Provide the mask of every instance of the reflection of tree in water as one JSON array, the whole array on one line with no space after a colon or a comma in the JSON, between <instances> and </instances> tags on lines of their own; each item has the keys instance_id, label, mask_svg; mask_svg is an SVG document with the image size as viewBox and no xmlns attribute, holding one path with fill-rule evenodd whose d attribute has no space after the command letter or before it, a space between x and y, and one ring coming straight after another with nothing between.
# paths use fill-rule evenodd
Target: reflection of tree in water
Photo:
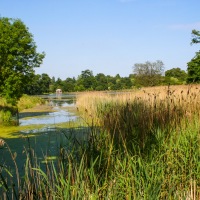
<instances>
[{"instance_id":1,"label":"reflection of tree in water","mask_svg":"<svg viewBox=\"0 0 200 200\"><path fill-rule=\"evenodd\" d=\"M75 100L73 99L69 99L71 100L67 100L66 103L68 103L70 105L75 103Z\"/></svg>"},{"instance_id":2,"label":"reflection of tree in water","mask_svg":"<svg viewBox=\"0 0 200 200\"><path fill-rule=\"evenodd\" d=\"M74 104L75 104L76 100L75 102L75 99L68 99L64 100L50 100L50 103L48 103L52 106L56 106L60 107L65 106L70 106Z\"/></svg>"}]
</instances>

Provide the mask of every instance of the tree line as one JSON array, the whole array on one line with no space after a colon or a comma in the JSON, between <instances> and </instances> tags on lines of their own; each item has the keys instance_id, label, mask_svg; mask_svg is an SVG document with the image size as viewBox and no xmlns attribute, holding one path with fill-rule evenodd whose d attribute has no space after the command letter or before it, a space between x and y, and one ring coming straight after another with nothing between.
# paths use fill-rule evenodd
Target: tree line
<instances>
[{"instance_id":1,"label":"tree line","mask_svg":"<svg viewBox=\"0 0 200 200\"><path fill-rule=\"evenodd\" d=\"M4 97L9 102L15 105L19 99L23 94L28 94L33 95L54 92L58 88L62 89L65 92L90 91L115 90L129 89L142 87L172 84L199 83L200 81L200 50L188 63L187 73L179 68L173 68L164 72L164 64L162 61L158 60L154 62L136 63L133 67L133 73L126 77L122 77L118 74L115 76L106 75L102 73L94 75L92 71L88 69L84 70L77 78L73 77L69 77L64 80L58 78L56 81L55 77L50 78L48 74L45 73L41 74L35 74L34 68L40 67L45 56L44 52L41 53L37 52L37 47L32 35L29 31L28 27L19 19L12 19L4 17L0 17L0 97ZM196 30L192 30L192 39L191 44L195 44L200 43L200 32Z\"/></svg>"},{"instance_id":2,"label":"tree line","mask_svg":"<svg viewBox=\"0 0 200 200\"><path fill-rule=\"evenodd\" d=\"M118 90L122 90L131 89L149 86L167 85L170 84L174 85L177 84L182 84L186 83L187 77L187 73L179 68L175 68L166 71L164 75L162 75L160 70L156 71L148 71L152 65L158 65L162 63L161 61L157 61L153 63L148 61L143 64L135 64L135 71L145 67L146 71L145 74L143 70L142 74L139 70L137 73L130 74L128 77L122 77L118 74L114 76L106 75L102 73L98 73L97 75L93 75L93 71L87 69L81 72L81 73L77 78L73 77L67 77L64 81L59 78L55 79L55 77L50 78L48 74L44 73L40 75L39 74L35 75L33 79L30 83L26 85L24 92L25 94L34 95L49 93L54 93L58 88L65 92L91 91L101 91Z\"/></svg>"}]
</instances>

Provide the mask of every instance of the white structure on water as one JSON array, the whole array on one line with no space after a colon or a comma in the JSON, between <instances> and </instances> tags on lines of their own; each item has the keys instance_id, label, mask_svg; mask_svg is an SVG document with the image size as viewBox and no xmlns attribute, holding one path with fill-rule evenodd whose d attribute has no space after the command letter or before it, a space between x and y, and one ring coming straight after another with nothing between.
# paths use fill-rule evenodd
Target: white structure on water
<instances>
[{"instance_id":1,"label":"white structure on water","mask_svg":"<svg viewBox=\"0 0 200 200\"><path fill-rule=\"evenodd\" d=\"M56 97L61 97L62 95L62 90L60 89L56 89Z\"/></svg>"}]
</instances>

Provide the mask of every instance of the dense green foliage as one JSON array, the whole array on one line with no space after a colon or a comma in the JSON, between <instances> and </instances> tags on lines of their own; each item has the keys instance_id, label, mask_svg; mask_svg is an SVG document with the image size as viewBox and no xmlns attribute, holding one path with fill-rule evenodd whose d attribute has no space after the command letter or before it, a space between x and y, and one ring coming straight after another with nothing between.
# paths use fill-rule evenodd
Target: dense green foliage
<instances>
[{"instance_id":1,"label":"dense green foliage","mask_svg":"<svg viewBox=\"0 0 200 200\"><path fill-rule=\"evenodd\" d=\"M165 71L165 76L167 80L168 77L171 83L175 82L174 83L174 85L179 84L184 84L182 83L186 82L187 77L187 73L183 70L182 70L179 68L172 68L172 69Z\"/></svg>"},{"instance_id":2,"label":"dense green foliage","mask_svg":"<svg viewBox=\"0 0 200 200\"><path fill-rule=\"evenodd\" d=\"M55 77L50 78L47 74L37 75L34 76L31 83L26 85L25 92L27 94L35 95L40 94L48 93L50 92L54 93L58 88L62 89L65 92L89 91L95 91L116 90L131 89L135 87L137 87L136 86L133 81L133 75L130 75L130 77L121 77L118 75L115 76L105 75L103 73L99 73L95 76L94 76L92 71L87 69L83 71L82 71L80 75L76 78L71 78L69 77L62 81L59 77L56 81Z\"/></svg>"},{"instance_id":3,"label":"dense green foliage","mask_svg":"<svg viewBox=\"0 0 200 200\"><path fill-rule=\"evenodd\" d=\"M199 83L200 81L200 51L199 51L197 52L196 53L196 54L194 58L193 57L189 63L188 61L188 67L187 69L188 73L187 82L190 83ZM200 32L196 30L192 30L192 38L193 36L191 44L195 44L200 43Z\"/></svg>"},{"instance_id":4,"label":"dense green foliage","mask_svg":"<svg viewBox=\"0 0 200 200\"><path fill-rule=\"evenodd\" d=\"M50 91L50 85L52 80L51 79L47 74L43 73L42 75L36 74L38 75L34 75L32 81L26 84L26 86L24 90L24 93L30 95L36 95L40 94L49 93Z\"/></svg>"},{"instance_id":5,"label":"dense green foliage","mask_svg":"<svg viewBox=\"0 0 200 200\"><path fill-rule=\"evenodd\" d=\"M22 21L18 19L0 18L0 95L4 97L13 104L16 104L18 99L21 97L24 92L25 87L26 83L30 83L34 75L34 68L40 66L44 57L44 53L41 54L36 52L36 45L31 34L28 29Z\"/></svg>"},{"instance_id":6,"label":"dense green foliage","mask_svg":"<svg viewBox=\"0 0 200 200\"><path fill-rule=\"evenodd\" d=\"M200 81L200 51L198 52L197 52L195 57L188 63L188 73L187 82L190 83L199 83Z\"/></svg>"},{"instance_id":7,"label":"dense green foliage","mask_svg":"<svg viewBox=\"0 0 200 200\"><path fill-rule=\"evenodd\" d=\"M200 31L198 31L194 29L193 31L192 29L192 39L191 43L193 44L200 43Z\"/></svg>"}]
</instances>

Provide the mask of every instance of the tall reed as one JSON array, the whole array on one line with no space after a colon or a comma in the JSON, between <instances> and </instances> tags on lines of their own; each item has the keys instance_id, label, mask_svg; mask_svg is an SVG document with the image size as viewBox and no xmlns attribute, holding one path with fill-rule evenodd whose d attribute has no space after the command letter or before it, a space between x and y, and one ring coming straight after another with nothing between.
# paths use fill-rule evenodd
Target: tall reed
<instances>
[{"instance_id":1,"label":"tall reed","mask_svg":"<svg viewBox=\"0 0 200 200\"><path fill-rule=\"evenodd\" d=\"M174 86L150 88L131 93L117 93L114 95L100 93L98 97L97 93L80 96L77 101L77 105L83 116L89 120L91 115L101 128L107 132L106 142L99 147L100 142L97 141L97 149L106 149L106 145L111 145L115 152L120 152L127 160L127 154L140 159L135 162L140 165L145 170L144 174L140 174L139 188L143 191L141 194L145 192L147 196L139 196L145 199L151 194L154 183L160 184L153 189L158 189L158 196L164 198L172 197L181 198L185 197L187 199L191 197L194 199L199 196L200 189L199 174L200 167L199 163L200 157L200 138L198 129L199 125L200 100L199 85L174 87ZM142 188L153 178L149 185L149 190ZM109 164L113 170L118 163ZM146 177L143 183L140 181ZM156 181L158 177L160 183ZM149 171L146 171L150 165Z\"/></svg>"},{"instance_id":2,"label":"tall reed","mask_svg":"<svg viewBox=\"0 0 200 200\"><path fill-rule=\"evenodd\" d=\"M127 142L133 142L134 141L144 148L149 144L154 136L155 130L160 129L165 133L167 137L171 130L178 129L183 129L192 121L197 117L198 119L200 112L200 103L199 105L200 98L198 86L190 86L181 88L179 87L169 87L157 88L145 89L141 91L131 93L125 93L112 95L101 93L98 95L94 93L87 94L79 97L77 101L77 105L83 116L89 121L93 120L100 126L106 130L112 135L115 135L115 139L120 143Z\"/></svg>"}]
</instances>

